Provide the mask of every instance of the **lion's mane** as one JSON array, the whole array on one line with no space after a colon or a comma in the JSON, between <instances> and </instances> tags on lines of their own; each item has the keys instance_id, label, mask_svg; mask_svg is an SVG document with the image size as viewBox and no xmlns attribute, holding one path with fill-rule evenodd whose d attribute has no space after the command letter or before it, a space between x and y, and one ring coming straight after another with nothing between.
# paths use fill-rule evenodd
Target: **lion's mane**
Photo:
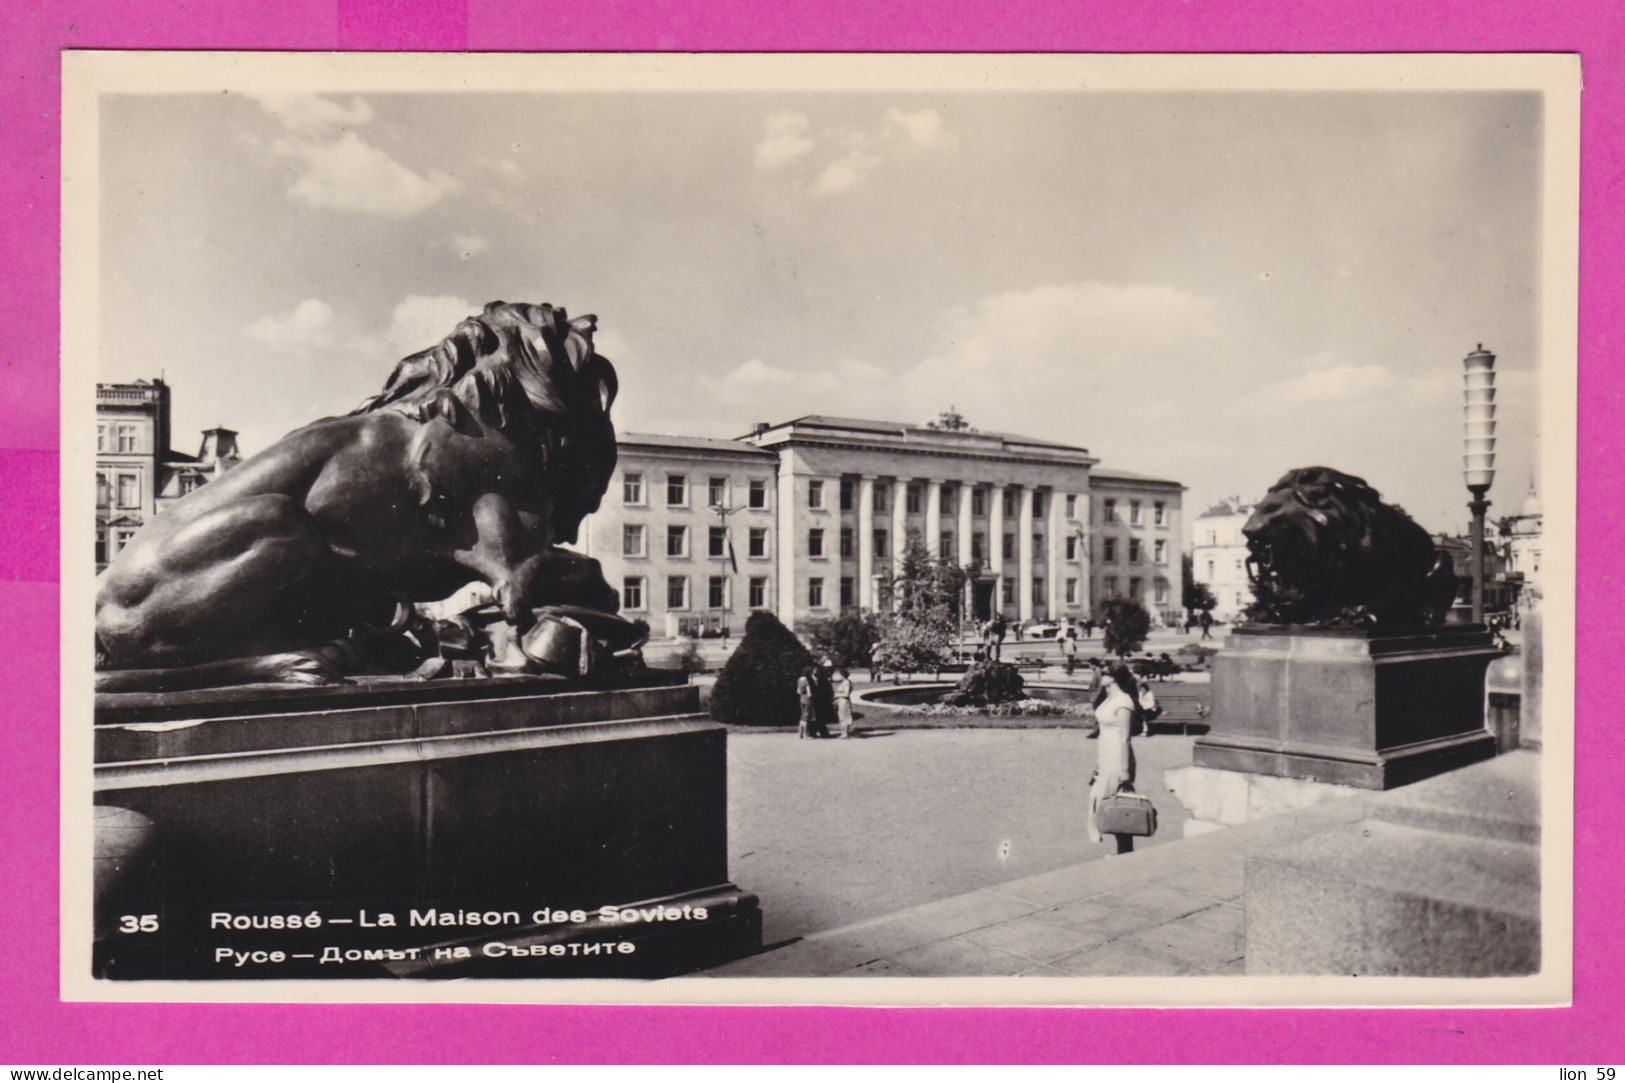
<instances>
[{"instance_id":1,"label":"lion's mane","mask_svg":"<svg viewBox=\"0 0 1625 1083\"><path fill-rule=\"evenodd\" d=\"M1429 535L1399 508L1383 503L1378 494L1364 479L1319 466L1290 470L1270 490L1243 528L1249 547L1248 569L1255 596L1248 618L1269 623L1376 627L1391 630L1435 624L1445 618L1457 590L1449 559L1438 551Z\"/></svg>"}]
</instances>

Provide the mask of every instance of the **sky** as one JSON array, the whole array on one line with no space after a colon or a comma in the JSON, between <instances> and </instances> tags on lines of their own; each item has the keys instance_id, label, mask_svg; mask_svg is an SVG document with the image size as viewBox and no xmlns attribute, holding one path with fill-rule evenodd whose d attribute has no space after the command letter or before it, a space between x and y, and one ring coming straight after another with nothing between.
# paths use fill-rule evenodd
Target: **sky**
<instances>
[{"instance_id":1,"label":"sky","mask_svg":"<svg viewBox=\"0 0 1625 1083\"><path fill-rule=\"evenodd\" d=\"M107 94L100 103L99 381L163 377L173 386L175 447L190 452L205 427L231 427L249 454L314 418L344 413L378 390L399 357L433 344L490 300L546 302L598 316L597 346L619 371L618 430L737 437L752 425L817 413L922 423L953 406L972 426L1083 445L1109 466L1184 482L1187 519L1230 494L1254 499L1289 468L1321 464L1359 475L1433 531L1464 531L1468 513L1461 472L1461 358L1481 343L1497 354L1500 452L1491 516L1516 512L1538 465L1541 98L1513 92L766 92Z\"/></svg>"}]
</instances>

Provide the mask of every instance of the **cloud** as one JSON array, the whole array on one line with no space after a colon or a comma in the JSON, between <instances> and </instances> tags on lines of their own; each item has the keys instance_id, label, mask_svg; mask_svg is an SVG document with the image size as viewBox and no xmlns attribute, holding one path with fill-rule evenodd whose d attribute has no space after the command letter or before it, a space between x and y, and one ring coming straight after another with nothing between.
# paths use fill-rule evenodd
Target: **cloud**
<instances>
[{"instance_id":1,"label":"cloud","mask_svg":"<svg viewBox=\"0 0 1625 1083\"><path fill-rule=\"evenodd\" d=\"M363 139L353 128L368 122L374 117L369 105L355 98L348 107L313 95L258 97L260 105L280 122L287 133L269 144L273 154L297 163L300 171L286 191L290 198L314 208L349 211L400 219L417 215L461 187L458 180L436 169L423 176L394 160L389 154Z\"/></svg>"},{"instance_id":2,"label":"cloud","mask_svg":"<svg viewBox=\"0 0 1625 1083\"><path fill-rule=\"evenodd\" d=\"M770 170L777 169L806 154L814 148L815 142L809 135L811 124L809 118L804 114L789 112L775 112L767 118L765 135L756 147L755 161L758 168Z\"/></svg>"},{"instance_id":3,"label":"cloud","mask_svg":"<svg viewBox=\"0 0 1625 1083\"><path fill-rule=\"evenodd\" d=\"M899 135L908 143L917 149L931 151L954 151L958 149L958 137L947 131L942 116L933 109L924 109L914 112L907 112L891 107L885 114L885 120L888 130Z\"/></svg>"},{"instance_id":4,"label":"cloud","mask_svg":"<svg viewBox=\"0 0 1625 1083\"><path fill-rule=\"evenodd\" d=\"M301 302L285 315L262 317L244 329L244 335L279 352L299 354L333 346L336 340L334 308L319 299L311 298Z\"/></svg>"},{"instance_id":5,"label":"cloud","mask_svg":"<svg viewBox=\"0 0 1625 1083\"><path fill-rule=\"evenodd\" d=\"M854 186L882 161L878 156L866 154L859 150L853 150L841 159L827 166L812 184L809 189L816 194L831 194L845 190Z\"/></svg>"},{"instance_id":6,"label":"cloud","mask_svg":"<svg viewBox=\"0 0 1625 1083\"><path fill-rule=\"evenodd\" d=\"M433 346L446 336L463 320L482 311L483 306L452 295L408 295L396 305L384 335L385 343L398 354L404 356Z\"/></svg>"}]
</instances>

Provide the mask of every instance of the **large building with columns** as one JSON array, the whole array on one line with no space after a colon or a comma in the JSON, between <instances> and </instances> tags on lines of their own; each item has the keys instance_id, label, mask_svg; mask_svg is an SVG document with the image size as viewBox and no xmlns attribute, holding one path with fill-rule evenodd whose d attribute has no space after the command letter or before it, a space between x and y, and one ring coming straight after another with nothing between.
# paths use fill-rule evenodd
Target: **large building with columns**
<instances>
[{"instance_id":1,"label":"large building with columns","mask_svg":"<svg viewBox=\"0 0 1625 1083\"><path fill-rule=\"evenodd\" d=\"M885 610L891 567L912 538L939 557L973 568L968 615L980 621L995 612L1025 622L1098 617L1106 599L1131 596L1163 620L1178 614L1182 484L1098 466L1085 448L1022 436L813 415L756 430L736 441L625 435L620 462L601 509L584 524L581 549L602 562L607 580L622 591L624 612L648 619L656 636L727 627L737 632L752 609L771 609L792 629L849 609Z\"/></svg>"}]
</instances>

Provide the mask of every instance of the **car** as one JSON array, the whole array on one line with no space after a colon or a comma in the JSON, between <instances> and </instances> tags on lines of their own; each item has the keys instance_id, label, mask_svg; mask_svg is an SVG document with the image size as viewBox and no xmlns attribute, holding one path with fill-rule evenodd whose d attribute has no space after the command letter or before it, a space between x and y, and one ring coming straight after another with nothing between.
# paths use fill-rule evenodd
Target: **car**
<instances>
[{"instance_id":1,"label":"car","mask_svg":"<svg viewBox=\"0 0 1625 1083\"><path fill-rule=\"evenodd\" d=\"M1062 627L1059 623L1048 622L1031 625L1024 633L1025 638L1035 640L1050 640L1056 638Z\"/></svg>"}]
</instances>

